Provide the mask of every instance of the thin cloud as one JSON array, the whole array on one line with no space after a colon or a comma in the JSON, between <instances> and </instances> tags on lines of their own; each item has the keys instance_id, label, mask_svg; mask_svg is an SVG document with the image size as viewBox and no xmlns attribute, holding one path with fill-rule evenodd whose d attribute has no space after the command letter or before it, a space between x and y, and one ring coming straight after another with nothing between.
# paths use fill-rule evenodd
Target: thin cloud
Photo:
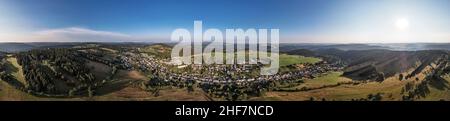
<instances>
[{"instance_id":1,"label":"thin cloud","mask_svg":"<svg viewBox=\"0 0 450 121\"><path fill-rule=\"evenodd\" d=\"M137 41L138 39L139 38L135 37L125 34L116 32L101 31L88 29L84 28L74 27L69 27L71 28L55 29L39 31L34 33L34 38L30 38L36 41L42 41L63 42L109 42L128 41Z\"/></svg>"},{"instance_id":2,"label":"thin cloud","mask_svg":"<svg viewBox=\"0 0 450 121\"><path fill-rule=\"evenodd\" d=\"M116 32L105 31L95 30L85 28L77 27L67 27L69 28L51 29L43 30L32 32L25 32L21 33L15 32L11 34L7 34L1 37L0 38L0 42L155 42L166 41L164 37L154 36L137 36Z\"/></svg>"}]
</instances>

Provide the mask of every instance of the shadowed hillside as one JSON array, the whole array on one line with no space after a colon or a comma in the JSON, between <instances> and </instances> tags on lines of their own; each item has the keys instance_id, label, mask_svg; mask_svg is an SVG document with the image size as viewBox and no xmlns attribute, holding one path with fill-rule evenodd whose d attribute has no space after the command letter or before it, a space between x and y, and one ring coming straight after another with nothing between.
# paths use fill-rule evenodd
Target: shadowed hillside
<instances>
[{"instance_id":1,"label":"shadowed hillside","mask_svg":"<svg viewBox=\"0 0 450 121\"><path fill-rule=\"evenodd\" d=\"M375 50L352 50L346 51L338 49L331 48L329 49L321 49L313 51L305 49L301 49L289 51L288 54L293 54L307 56L313 56L320 57L330 62L341 61L347 64L346 68L344 70L344 76L351 78L355 80L373 80L382 81L386 78L394 75L408 70L413 69L412 76L420 72L427 66L435 62L439 59L445 55L448 55L448 51L440 50L407 51L395 51L379 49Z\"/></svg>"},{"instance_id":2,"label":"shadowed hillside","mask_svg":"<svg viewBox=\"0 0 450 121\"><path fill-rule=\"evenodd\" d=\"M444 51L437 51L439 50L434 51L430 50L426 51L418 51L414 52L408 51L385 51L379 50L381 51L364 51L359 54L355 53L356 57L352 59L346 69L344 75L357 80L362 79L364 80L367 79L382 81L384 80L384 78L393 76L398 73L404 72L410 69L415 69L412 75L414 75L420 72L427 66L438 61L442 57L449 54Z\"/></svg>"}]
</instances>

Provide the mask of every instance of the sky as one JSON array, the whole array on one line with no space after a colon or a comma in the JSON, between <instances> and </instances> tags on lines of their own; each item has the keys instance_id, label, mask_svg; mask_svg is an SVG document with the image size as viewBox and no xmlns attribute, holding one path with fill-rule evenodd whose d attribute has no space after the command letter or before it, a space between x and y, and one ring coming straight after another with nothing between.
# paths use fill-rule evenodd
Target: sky
<instances>
[{"instance_id":1,"label":"sky","mask_svg":"<svg viewBox=\"0 0 450 121\"><path fill-rule=\"evenodd\" d=\"M252 28L259 29L280 29L280 42L285 43L400 43L427 42L431 43L450 42L450 0L0 0L0 42L110 42L135 41L158 42L170 42L170 36L173 31L178 28L192 29L194 21L199 20L203 22L203 29L214 28L220 29L225 33L225 29L248 29Z\"/></svg>"}]
</instances>

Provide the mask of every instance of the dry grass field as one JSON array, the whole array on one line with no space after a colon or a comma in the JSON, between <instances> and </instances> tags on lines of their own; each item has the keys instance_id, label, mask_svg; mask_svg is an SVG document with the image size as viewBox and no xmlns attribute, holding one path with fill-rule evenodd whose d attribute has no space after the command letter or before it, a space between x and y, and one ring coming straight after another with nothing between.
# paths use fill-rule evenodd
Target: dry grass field
<instances>
[{"instance_id":1,"label":"dry grass field","mask_svg":"<svg viewBox=\"0 0 450 121\"><path fill-rule=\"evenodd\" d=\"M364 82L360 84L341 85L334 87L324 88L306 91L290 92L283 92L279 91L267 92L265 96L261 97L254 97L249 100L276 100L293 101L297 101L310 100L312 96L316 100L320 100L324 99L327 100L348 101L354 99L366 98L370 94L374 94L381 93L383 98L382 100L391 100L396 101L401 100L401 91L406 83L411 82L420 83L414 79L416 77L420 80L424 80L425 74L421 73L412 78L407 80L400 81L398 78L398 74L392 77L386 79L382 82ZM351 81L351 79L341 76L342 72L334 72L324 75L315 79L305 80L305 82L297 87L313 87L322 86L328 84L334 84L338 82L344 82ZM431 88L431 93L425 98L420 100L438 100L444 97L449 97L450 92L448 89L443 91ZM446 77L448 82L450 77ZM430 69L429 66L425 71ZM403 73L404 75L407 73Z\"/></svg>"}]
</instances>

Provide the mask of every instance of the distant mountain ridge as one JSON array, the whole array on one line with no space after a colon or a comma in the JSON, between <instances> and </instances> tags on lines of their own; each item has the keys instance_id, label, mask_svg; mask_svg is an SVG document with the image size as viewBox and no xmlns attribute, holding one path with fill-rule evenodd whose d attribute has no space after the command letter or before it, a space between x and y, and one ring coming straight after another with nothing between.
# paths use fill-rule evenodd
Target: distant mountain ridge
<instances>
[{"instance_id":1,"label":"distant mountain ridge","mask_svg":"<svg viewBox=\"0 0 450 121\"><path fill-rule=\"evenodd\" d=\"M43 48L68 48L73 47L78 45L89 44L95 44L95 42L32 42L30 43L0 43L0 53L1 51L6 52L19 52L26 51L34 49ZM139 45L147 45L151 43L140 43L126 42L120 43L112 42L110 43L103 43L101 44L105 46L112 45L121 45L119 44L126 45L134 45L132 46Z\"/></svg>"},{"instance_id":2,"label":"distant mountain ridge","mask_svg":"<svg viewBox=\"0 0 450 121\"><path fill-rule=\"evenodd\" d=\"M0 57L6 56L5 55L5 53L0 51Z\"/></svg>"},{"instance_id":3,"label":"distant mountain ridge","mask_svg":"<svg viewBox=\"0 0 450 121\"><path fill-rule=\"evenodd\" d=\"M6 52L10 52L25 51L30 50L37 47L34 46L29 44L21 43L0 43L0 51Z\"/></svg>"},{"instance_id":4,"label":"distant mountain ridge","mask_svg":"<svg viewBox=\"0 0 450 121\"><path fill-rule=\"evenodd\" d=\"M406 51L410 51L429 50L450 50L450 43L395 43L387 44L389 43L379 44L374 43L370 44L325 44L327 43L321 44L310 44L304 43L306 44L298 43L281 43L280 46L280 51L282 52L286 52L293 51L299 49L318 50L325 49L329 49L350 50L366 50L383 49L387 50Z\"/></svg>"}]
</instances>

